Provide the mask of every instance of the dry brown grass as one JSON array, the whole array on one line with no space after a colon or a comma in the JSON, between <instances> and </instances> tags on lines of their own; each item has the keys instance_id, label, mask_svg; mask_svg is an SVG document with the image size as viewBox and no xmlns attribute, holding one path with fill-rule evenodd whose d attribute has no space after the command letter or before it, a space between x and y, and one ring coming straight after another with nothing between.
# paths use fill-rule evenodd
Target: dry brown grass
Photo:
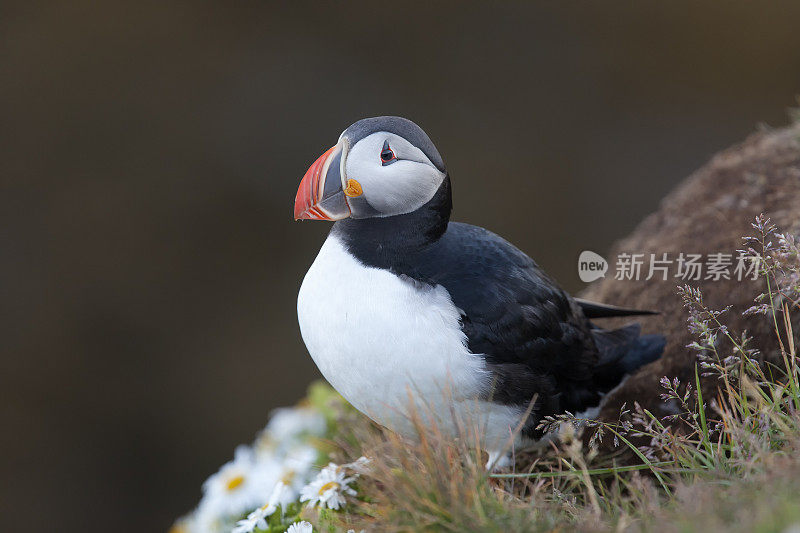
<instances>
[{"instance_id":1,"label":"dry brown grass","mask_svg":"<svg viewBox=\"0 0 800 533\"><path fill-rule=\"evenodd\" d=\"M624 410L616 422L585 421L566 415L548 422L561 438L541 449L517 454L514 471L500 475L487 472L477 430L459 422L461 433L456 440L414 416L418 439L406 439L377 426L341 401L330 407L337 424L328 448L334 461L349 462L363 455L373 458L369 470L359 479L359 498L343 513L308 513L320 530L528 532L545 531L778 531L800 522L800 501L795 496L800 488L800 386L795 337L790 316L798 307L800 259L795 241L781 238L765 218L756 221L759 239L749 241L753 246L770 242L773 249L753 249L751 253L763 255L765 292L758 312L779 339L781 366L762 361L752 339L725 326L726 311L709 309L698 290L682 290L699 356L695 382L662 381L663 395L681 406L680 414L662 419L637 406ZM720 382L719 394L709 400L697 386L701 372ZM605 451L596 446L598 431L604 435Z\"/></svg>"}]
</instances>

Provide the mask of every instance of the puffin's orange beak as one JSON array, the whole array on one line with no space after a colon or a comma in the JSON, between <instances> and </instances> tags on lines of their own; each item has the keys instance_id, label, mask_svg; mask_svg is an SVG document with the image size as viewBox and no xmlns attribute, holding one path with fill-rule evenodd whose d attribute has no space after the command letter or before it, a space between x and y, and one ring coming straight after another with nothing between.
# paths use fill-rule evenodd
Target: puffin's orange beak
<instances>
[{"instance_id":1,"label":"puffin's orange beak","mask_svg":"<svg viewBox=\"0 0 800 533\"><path fill-rule=\"evenodd\" d=\"M315 220L338 220L349 217L351 212L347 203L341 180L342 144L339 143L322 154L311 166L305 174L300 183L296 196L294 207L294 220L310 219Z\"/></svg>"}]
</instances>

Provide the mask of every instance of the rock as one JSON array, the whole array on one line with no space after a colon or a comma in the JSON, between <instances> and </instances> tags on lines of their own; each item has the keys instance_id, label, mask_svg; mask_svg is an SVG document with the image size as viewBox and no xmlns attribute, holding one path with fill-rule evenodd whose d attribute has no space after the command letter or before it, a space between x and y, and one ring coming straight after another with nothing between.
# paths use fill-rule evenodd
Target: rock
<instances>
[{"instance_id":1,"label":"rock","mask_svg":"<svg viewBox=\"0 0 800 533\"><path fill-rule=\"evenodd\" d=\"M621 403L637 401L659 415L667 415L669 409L658 396L662 392L658 381L662 376L677 377L683 382L694 380L696 352L685 347L693 340L687 329L687 315L676 288L687 283L702 289L707 304L716 310L732 305L723 322L734 332L745 330L754 338L754 343L768 358L778 352L776 336L770 321L761 316L743 317L742 312L752 306L754 297L765 290L764 281L712 280L686 281L674 277L675 263L670 266L670 278L665 281L658 274L650 280L614 280L615 260L620 253L645 253L645 264L642 271L646 275L651 252L660 257L665 252L673 261L680 252L707 254L721 252L734 254L743 247L743 236L755 235L751 224L757 215L764 213L784 232L800 233L800 123L783 129L757 132L740 144L718 154L706 165L689 177L662 201L658 210L646 218L630 235L616 243L607 257L610 264L609 276L589 286L580 296L590 300L627 307L657 310L661 315L637 318L646 333L663 333L667 338L667 346L661 359L640 369L609 397L601 414L605 419L616 419ZM620 326L631 319L609 319L596 321L603 327ZM713 384L706 380L702 388L713 390Z\"/></svg>"}]
</instances>

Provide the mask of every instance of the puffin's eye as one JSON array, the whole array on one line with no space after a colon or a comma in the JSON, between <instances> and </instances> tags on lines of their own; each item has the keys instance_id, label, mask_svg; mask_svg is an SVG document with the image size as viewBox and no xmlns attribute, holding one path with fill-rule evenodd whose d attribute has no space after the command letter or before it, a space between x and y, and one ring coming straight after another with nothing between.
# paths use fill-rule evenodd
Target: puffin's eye
<instances>
[{"instance_id":1,"label":"puffin's eye","mask_svg":"<svg viewBox=\"0 0 800 533\"><path fill-rule=\"evenodd\" d=\"M385 140L382 150L380 154L380 158L383 166L390 164L397 160L397 159L394 153L391 149L387 140L386 142Z\"/></svg>"}]
</instances>

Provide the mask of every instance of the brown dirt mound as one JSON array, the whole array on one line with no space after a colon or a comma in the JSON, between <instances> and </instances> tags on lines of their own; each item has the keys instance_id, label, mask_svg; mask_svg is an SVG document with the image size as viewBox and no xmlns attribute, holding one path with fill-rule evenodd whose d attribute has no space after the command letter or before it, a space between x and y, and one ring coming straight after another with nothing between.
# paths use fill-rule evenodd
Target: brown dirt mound
<instances>
[{"instance_id":1,"label":"brown dirt mound","mask_svg":"<svg viewBox=\"0 0 800 533\"><path fill-rule=\"evenodd\" d=\"M614 245L607 257L612 271L619 253L655 253L657 257L666 252L673 260L679 252L707 254L721 252L734 254L743 247L742 237L755 234L751 224L757 215L764 213L783 231L800 233L800 124L787 128L756 133L740 144L718 154L706 165L689 177L663 200L658 210L646 218L631 234ZM694 379L695 352L685 347L692 341L686 326L687 314L676 291L678 285L688 284L700 287L709 306L718 309L732 305L724 321L733 331L747 330L754 338L754 344L768 356L778 350L774 332L763 317L743 317L741 313L752 305L752 298L763 290L763 281L711 280L687 281L675 277L664 281L657 276L648 281L616 280L611 274L589 287L581 296L590 300L628 307L658 310L661 315L639 318L645 332L662 333L667 337L666 351L661 359L641 369L610 397L601 415L614 419L622 402L636 401L659 414L667 414L658 396L661 391L658 381L661 376L677 377L683 381ZM597 321L604 327L620 325L631 320L611 319ZM670 269L670 276L675 274L674 264Z\"/></svg>"}]
</instances>

